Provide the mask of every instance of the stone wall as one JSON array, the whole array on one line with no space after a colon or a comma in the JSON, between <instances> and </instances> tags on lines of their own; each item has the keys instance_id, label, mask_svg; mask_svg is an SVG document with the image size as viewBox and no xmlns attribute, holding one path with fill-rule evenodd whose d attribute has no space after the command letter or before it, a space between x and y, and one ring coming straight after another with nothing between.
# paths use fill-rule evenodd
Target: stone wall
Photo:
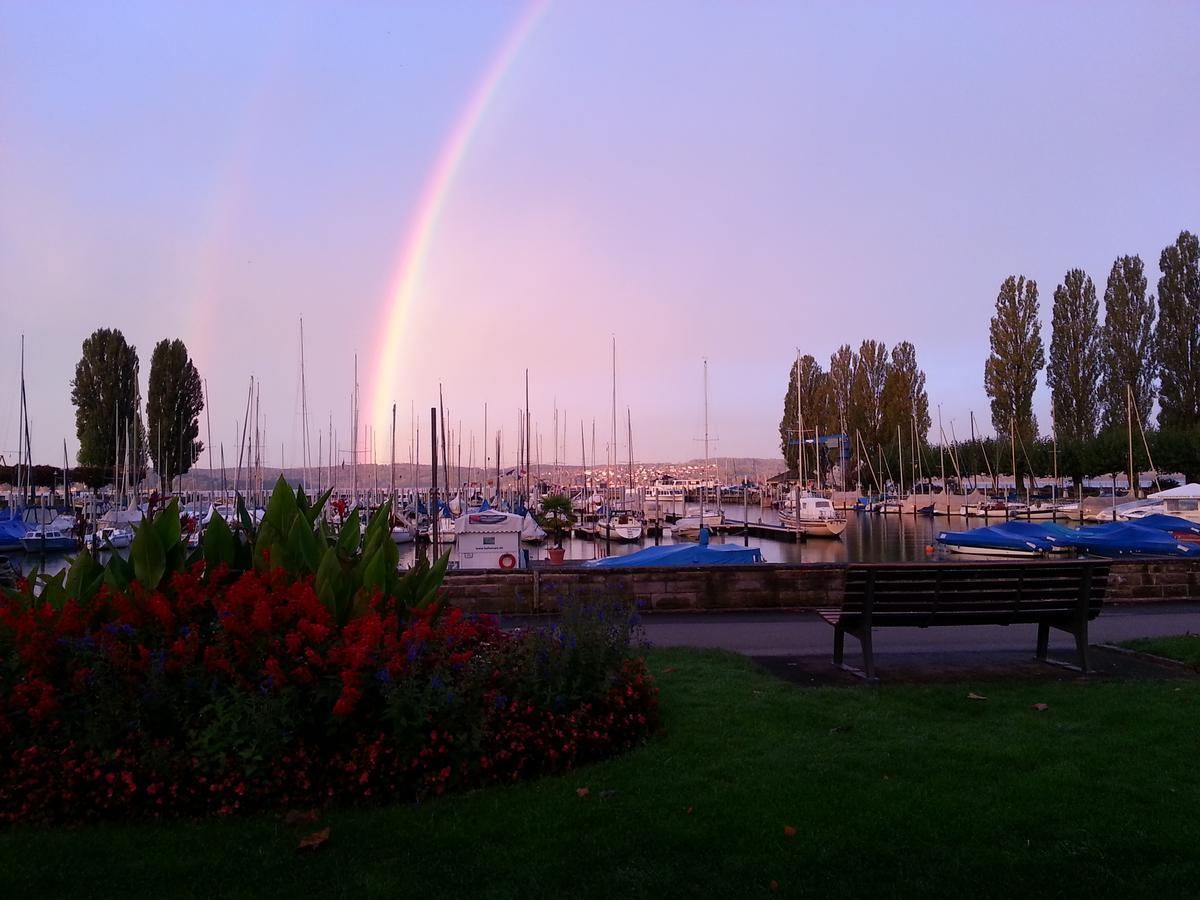
<instances>
[{"instance_id":1,"label":"stone wall","mask_svg":"<svg viewBox=\"0 0 1200 900\"><path fill-rule=\"evenodd\" d=\"M845 566L840 564L764 564L745 566L615 569L608 570L570 567L543 567L521 571L449 572L445 584L451 602L469 611L511 614L552 613L561 597L571 594L617 596L631 596L651 611L715 611L792 609L839 605L842 597ZM1183 560L1114 561L1109 583L1110 602L1200 601L1200 561Z\"/></svg>"}]
</instances>

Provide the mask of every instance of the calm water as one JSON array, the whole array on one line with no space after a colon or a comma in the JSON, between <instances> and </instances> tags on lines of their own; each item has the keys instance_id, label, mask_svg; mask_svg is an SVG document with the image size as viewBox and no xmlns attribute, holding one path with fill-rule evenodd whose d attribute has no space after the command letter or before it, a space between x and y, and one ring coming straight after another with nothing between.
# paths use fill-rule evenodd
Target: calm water
<instances>
[{"instance_id":1,"label":"calm water","mask_svg":"<svg viewBox=\"0 0 1200 900\"><path fill-rule=\"evenodd\" d=\"M943 556L939 551L928 555L926 548L933 546L936 533L942 530L959 531L984 524L982 520L966 520L960 517L886 516L849 512L847 528L840 539L811 539L797 544L750 536L747 545L761 549L766 562L787 563L829 563L863 561L920 561ZM572 538L564 542L568 560L589 560L610 555L602 539L595 542ZM53 573L67 565L64 556L9 555L12 560L26 574L34 563L43 564L46 571ZM656 543L655 538L645 538L641 544L611 543L611 555L625 555ZM774 510L750 508L751 522L778 524L778 518ZM712 542L741 545L747 543L739 533L713 536ZM532 559L546 559L548 545L526 545ZM400 547L402 561L407 564L413 560L415 552L414 544ZM742 520L742 509L736 508L726 510L727 518ZM671 544L674 540L668 535L659 539L658 544Z\"/></svg>"}]
</instances>

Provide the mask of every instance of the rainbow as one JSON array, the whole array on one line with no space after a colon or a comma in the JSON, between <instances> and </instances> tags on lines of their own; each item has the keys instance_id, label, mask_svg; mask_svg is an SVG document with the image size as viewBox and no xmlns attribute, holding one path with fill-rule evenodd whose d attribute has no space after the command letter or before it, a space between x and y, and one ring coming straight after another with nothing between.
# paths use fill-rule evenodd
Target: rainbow
<instances>
[{"instance_id":1,"label":"rainbow","mask_svg":"<svg viewBox=\"0 0 1200 900\"><path fill-rule=\"evenodd\" d=\"M406 315L416 296L440 215L451 189L456 174L490 102L515 58L549 5L549 0L533 0L519 17L474 90L442 147L421 194L386 300L386 323L375 351L377 361L370 387L372 399L369 406L374 422L388 422L395 389Z\"/></svg>"}]
</instances>

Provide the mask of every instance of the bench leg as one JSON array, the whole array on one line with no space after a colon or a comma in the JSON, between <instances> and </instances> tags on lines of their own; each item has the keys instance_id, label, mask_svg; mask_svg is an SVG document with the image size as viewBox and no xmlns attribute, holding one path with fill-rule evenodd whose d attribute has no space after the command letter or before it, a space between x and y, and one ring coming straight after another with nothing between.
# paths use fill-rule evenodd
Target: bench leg
<instances>
[{"instance_id":1,"label":"bench leg","mask_svg":"<svg viewBox=\"0 0 1200 900\"><path fill-rule=\"evenodd\" d=\"M876 679L873 655L872 630L868 627L863 629L859 634L860 643L864 659L864 667L867 679Z\"/></svg>"},{"instance_id":2,"label":"bench leg","mask_svg":"<svg viewBox=\"0 0 1200 900\"><path fill-rule=\"evenodd\" d=\"M1086 620L1075 630L1076 645L1081 673L1087 674L1088 669L1087 653L1088 645L1088 628Z\"/></svg>"},{"instance_id":3,"label":"bench leg","mask_svg":"<svg viewBox=\"0 0 1200 900\"><path fill-rule=\"evenodd\" d=\"M843 663L844 654L845 632L841 625L835 625L834 640L834 654L833 661L835 665L841 666Z\"/></svg>"},{"instance_id":4,"label":"bench leg","mask_svg":"<svg viewBox=\"0 0 1200 900\"><path fill-rule=\"evenodd\" d=\"M1045 661L1047 656L1049 632L1050 627L1048 623L1043 622L1038 624L1037 646L1036 655L1038 660Z\"/></svg>"}]
</instances>

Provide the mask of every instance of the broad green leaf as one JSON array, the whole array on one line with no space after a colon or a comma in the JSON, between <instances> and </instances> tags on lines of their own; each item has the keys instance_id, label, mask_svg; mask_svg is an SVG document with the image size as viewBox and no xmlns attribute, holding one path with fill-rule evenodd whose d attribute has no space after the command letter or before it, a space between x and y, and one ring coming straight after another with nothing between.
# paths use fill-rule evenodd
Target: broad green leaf
<instances>
[{"instance_id":1,"label":"broad green leaf","mask_svg":"<svg viewBox=\"0 0 1200 900\"><path fill-rule=\"evenodd\" d=\"M236 555L236 540L230 528L222 516L214 514L205 531L202 541L202 545L207 569L214 569L222 563L228 566L234 566Z\"/></svg>"},{"instance_id":2,"label":"broad green leaf","mask_svg":"<svg viewBox=\"0 0 1200 900\"><path fill-rule=\"evenodd\" d=\"M158 587L166 568L166 556L153 523L143 522L136 530L130 549L130 560L132 564L135 578L146 588L152 590Z\"/></svg>"},{"instance_id":3,"label":"broad green leaf","mask_svg":"<svg viewBox=\"0 0 1200 900\"><path fill-rule=\"evenodd\" d=\"M289 562L300 571L292 574L302 572L306 574L316 573L320 560L317 550L316 538L311 525L303 515L298 515L294 517L288 537L287 552Z\"/></svg>"},{"instance_id":4,"label":"broad green leaf","mask_svg":"<svg viewBox=\"0 0 1200 900\"><path fill-rule=\"evenodd\" d=\"M177 499L172 499L168 505L157 514L153 520L153 525L164 553L180 541L181 535L181 525L179 504Z\"/></svg>"},{"instance_id":5,"label":"broad green leaf","mask_svg":"<svg viewBox=\"0 0 1200 900\"><path fill-rule=\"evenodd\" d=\"M361 535L360 512L356 507L345 520L338 537L337 547L339 551L347 555L351 555L357 552L360 545Z\"/></svg>"}]
</instances>

